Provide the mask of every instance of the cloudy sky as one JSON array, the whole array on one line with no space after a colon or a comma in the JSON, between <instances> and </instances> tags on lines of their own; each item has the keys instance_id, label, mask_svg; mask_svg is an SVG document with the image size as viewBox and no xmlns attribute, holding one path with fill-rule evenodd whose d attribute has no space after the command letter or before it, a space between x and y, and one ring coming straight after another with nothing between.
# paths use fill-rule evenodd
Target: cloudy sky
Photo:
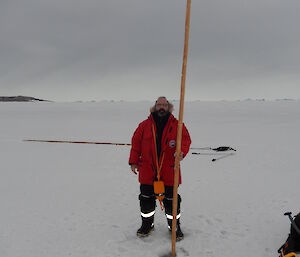
<instances>
[{"instance_id":1,"label":"cloudy sky","mask_svg":"<svg viewBox=\"0 0 300 257\"><path fill-rule=\"evenodd\" d=\"M58 101L93 100L111 99L120 100L151 100L161 94L173 99L179 99L184 36L184 28L186 1L181 0L11 0L0 0L0 95L28 95ZM300 98L300 0L192 0L189 54L186 87L186 100L205 100L259 98L273 99L278 98Z\"/></svg>"}]
</instances>

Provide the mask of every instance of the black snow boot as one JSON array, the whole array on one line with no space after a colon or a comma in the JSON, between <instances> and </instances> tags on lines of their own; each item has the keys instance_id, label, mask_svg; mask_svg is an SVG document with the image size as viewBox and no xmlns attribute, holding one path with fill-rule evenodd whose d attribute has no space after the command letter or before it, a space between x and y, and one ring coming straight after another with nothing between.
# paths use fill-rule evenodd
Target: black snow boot
<instances>
[{"instance_id":1,"label":"black snow boot","mask_svg":"<svg viewBox=\"0 0 300 257\"><path fill-rule=\"evenodd\" d=\"M179 222L177 225L176 232L176 241L179 241L183 239L184 237L184 235L180 227L180 226Z\"/></svg>"},{"instance_id":2,"label":"black snow boot","mask_svg":"<svg viewBox=\"0 0 300 257\"><path fill-rule=\"evenodd\" d=\"M178 218L176 226L176 241L179 241L183 239L184 237L184 235L180 227L180 221ZM172 221L171 219L167 219L168 223L168 228L171 233L172 230Z\"/></svg>"},{"instance_id":3,"label":"black snow boot","mask_svg":"<svg viewBox=\"0 0 300 257\"><path fill-rule=\"evenodd\" d=\"M154 218L152 217L150 218L142 218L142 223L141 227L137 230L137 236L141 237L145 237L149 235L152 230L154 230Z\"/></svg>"}]
</instances>

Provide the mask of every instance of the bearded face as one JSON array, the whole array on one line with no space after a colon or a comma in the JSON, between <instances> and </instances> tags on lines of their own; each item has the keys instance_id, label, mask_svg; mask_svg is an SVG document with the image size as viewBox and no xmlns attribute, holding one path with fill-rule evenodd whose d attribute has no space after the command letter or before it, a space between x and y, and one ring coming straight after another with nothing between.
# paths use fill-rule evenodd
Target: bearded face
<instances>
[{"instance_id":1,"label":"bearded face","mask_svg":"<svg viewBox=\"0 0 300 257\"><path fill-rule=\"evenodd\" d=\"M167 112L168 111L164 111L166 110L162 108L158 110L158 116L161 117L162 117L166 116Z\"/></svg>"},{"instance_id":2,"label":"bearded face","mask_svg":"<svg viewBox=\"0 0 300 257\"><path fill-rule=\"evenodd\" d=\"M166 98L159 98L156 103L155 106L155 110L158 114L159 117L163 117L166 116L169 110L169 104Z\"/></svg>"}]
</instances>

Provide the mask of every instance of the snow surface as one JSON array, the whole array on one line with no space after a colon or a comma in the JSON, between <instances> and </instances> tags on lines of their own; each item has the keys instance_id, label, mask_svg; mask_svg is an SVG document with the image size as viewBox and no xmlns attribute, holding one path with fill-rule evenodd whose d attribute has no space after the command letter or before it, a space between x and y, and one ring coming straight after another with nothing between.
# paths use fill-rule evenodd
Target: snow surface
<instances>
[{"instance_id":1,"label":"snow surface","mask_svg":"<svg viewBox=\"0 0 300 257\"><path fill-rule=\"evenodd\" d=\"M142 239L136 237L135 233L140 224L139 204L138 200L139 186L136 176L130 172L128 164L129 147L95 145L32 143L21 141L27 139L84 140L97 141L128 142L139 122L148 117L150 102L101 102L97 103L0 103L0 176L0 257L64 257L167 256L171 249L171 242L164 216L158 205L156 211L155 230L148 238ZM241 102L186 102L184 119L192 138L192 147L205 147L230 146L237 149L236 154L215 162L210 161L216 156L189 154L182 163L183 185L178 189L182 197L182 227L186 238L176 244L177 256L202 256L227 257L242 256L269 257L278 256L277 250L285 240L289 231L289 220L282 215L286 211L300 212L299 201L300 101L245 101ZM178 111L178 101L174 104Z\"/></svg>"}]
</instances>

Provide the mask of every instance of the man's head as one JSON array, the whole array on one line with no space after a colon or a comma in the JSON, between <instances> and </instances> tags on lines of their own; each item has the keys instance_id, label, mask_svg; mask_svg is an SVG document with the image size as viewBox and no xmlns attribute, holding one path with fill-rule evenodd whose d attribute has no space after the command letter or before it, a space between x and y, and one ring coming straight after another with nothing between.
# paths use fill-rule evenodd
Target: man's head
<instances>
[{"instance_id":1,"label":"man's head","mask_svg":"<svg viewBox=\"0 0 300 257\"><path fill-rule=\"evenodd\" d=\"M156 100L155 104L151 109L152 112L157 112L158 116L162 117L166 116L169 112L172 113L173 109L173 105L170 103L168 101L163 95Z\"/></svg>"}]
</instances>

